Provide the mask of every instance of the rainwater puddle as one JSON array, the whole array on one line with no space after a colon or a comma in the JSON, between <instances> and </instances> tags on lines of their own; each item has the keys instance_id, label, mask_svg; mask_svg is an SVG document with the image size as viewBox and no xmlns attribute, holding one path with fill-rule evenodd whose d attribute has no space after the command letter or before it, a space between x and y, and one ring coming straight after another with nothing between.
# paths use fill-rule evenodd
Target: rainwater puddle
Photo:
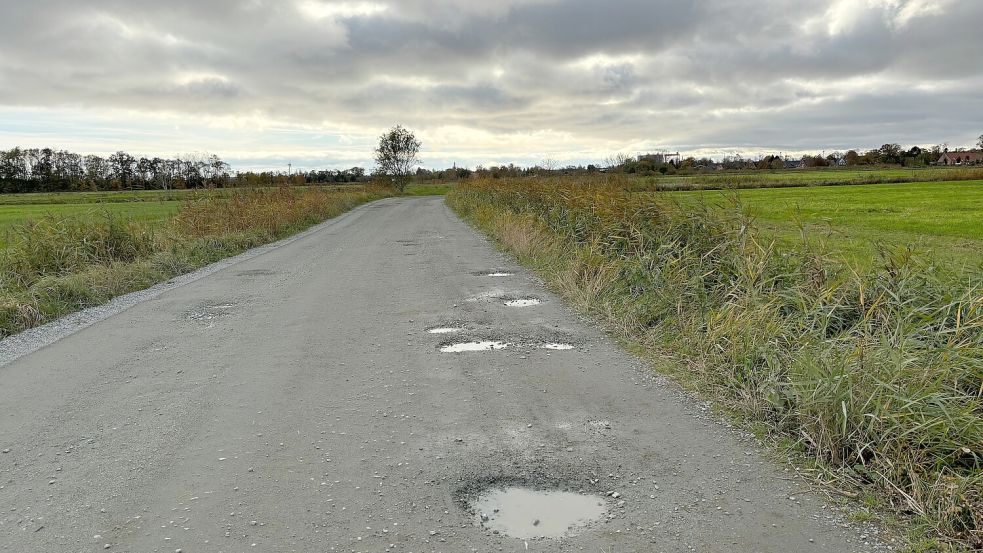
<instances>
[{"instance_id":1,"label":"rainwater puddle","mask_svg":"<svg viewBox=\"0 0 983 553\"><path fill-rule=\"evenodd\" d=\"M455 327L438 327L436 328L432 328L427 330L428 333L433 334L452 334L462 332L466 329Z\"/></svg>"},{"instance_id":2,"label":"rainwater puddle","mask_svg":"<svg viewBox=\"0 0 983 553\"><path fill-rule=\"evenodd\" d=\"M547 538L560 538L571 535L578 529L603 518L608 510L605 500L598 496L556 491L538 491L522 488L511 488L502 490L489 490L473 501L471 507L483 527L502 534L522 539Z\"/></svg>"},{"instance_id":3,"label":"rainwater puddle","mask_svg":"<svg viewBox=\"0 0 983 553\"><path fill-rule=\"evenodd\" d=\"M476 352L504 349L508 347L506 343L494 341L484 341L480 342L472 342L453 344L441 347L440 351L444 353L453 353Z\"/></svg>"},{"instance_id":4,"label":"rainwater puddle","mask_svg":"<svg viewBox=\"0 0 983 553\"><path fill-rule=\"evenodd\" d=\"M525 307L534 306L542 304L541 300L533 298L519 298L505 301L505 305L509 307Z\"/></svg>"},{"instance_id":5,"label":"rainwater puddle","mask_svg":"<svg viewBox=\"0 0 983 553\"><path fill-rule=\"evenodd\" d=\"M514 276L514 273L503 271L490 271L486 272L482 272L472 273L476 276L483 277L497 277L497 278Z\"/></svg>"},{"instance_id":6,"label":"rainwater puddle","mask_svg":"<svg viewBox=\"0 0 983 553\"><path fill-rule=\"evenodd\" d=\"M539 346L543 349L561 351L572 350L576 347L570 344L560 343L549 343Z\"/></svg>"}]
</instances>

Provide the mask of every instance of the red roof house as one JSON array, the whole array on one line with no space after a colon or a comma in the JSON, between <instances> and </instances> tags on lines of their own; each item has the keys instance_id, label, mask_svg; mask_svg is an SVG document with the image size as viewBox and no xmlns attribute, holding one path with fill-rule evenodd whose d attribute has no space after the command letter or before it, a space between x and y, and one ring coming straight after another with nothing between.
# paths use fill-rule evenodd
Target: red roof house
<instances>
[{"instance_id":1,"label":"red roof house","mask_svg":"<svg viewBox=\"0 0 983 553\"><path fill-rule=\"evenodd\" d=\"M983 163L983 152L975 151L963 151L961 152L948 152L944 153L937 163L939 165L973 165Z\"/></svg>"}]
</instances>

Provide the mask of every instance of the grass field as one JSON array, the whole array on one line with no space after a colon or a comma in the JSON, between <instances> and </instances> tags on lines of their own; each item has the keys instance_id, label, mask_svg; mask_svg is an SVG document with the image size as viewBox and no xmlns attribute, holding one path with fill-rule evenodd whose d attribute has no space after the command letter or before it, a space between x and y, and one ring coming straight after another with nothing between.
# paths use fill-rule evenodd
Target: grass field
<instances>
[{"instance_id":1,"label":"grass field","mask_svg":"<svg viewBox=\"0 0 983 553\"><path fill-rule=\"evenodd\" d=\"M940 182L766 189L658 193L685 205L703 202L721 209L743 209L756 220L759 226L787 244L805 239L815 242L821 240L853 261L866 265L871 262L878 246L900 247L911 246L934 257L978 267L983 261L983 181Z\"/></svg>"},{"instance_id":2,"label":"grass field","mask_svg":"<svg viewBox=\"0 0 983 553\"><path fill-rule=\"evenodd\" d=\"M91 204L180 201L202 194L223 193L221 190L202 191L198 190L147 190L143 191L120 191L74 192L30 193L22 194L0 194L0 206L33 205L75 204Z\"/></svg>"},{"instance_id":3,"label":"grass field","mask_svg":"<svg viewBox=\"0 0 983 553\"><path fill-rule=\"evenodd\" d=\"M696 190L822 186L861 184L883 184L890 183L983 180L983 167L968 167L950 168L940 167L906 168L875 167L862 169L848 168L827 168L765 171L728 171L683 175L648 176L639 178L635 185L638 189L659 190Z\"/></svg>"},{"instance_id":4,"label":"grass field","mask_svg":"<svg viewBox=\"0 0 983 553\"><path fill-rule=\"evenodd\" d=\"M153 225L167 221L177 213L183 201L204 195L225 193L220 191L171 190L167 191L74 192L23 194L0 194L0 248L9 242L11 229L30 221L46 217L62 218L70 216L98 218L111 217Z\"/></svg>"},{"instance_id":5,"label":"grass field","mask_svg":"<svg viewBox=\"0 0 983 553\"><path fill-rule=\"evenodd\" d=\"M62 217L70 216L93 217L111 216L151 224L163 222L169 219L179 211L181 201L169 201L124 202L104 203L63 203L41 204L16 204L12 205L0 203L0 248L8 242L10 229L18 225L47 216Z\"/></svg>"}]
</instances>

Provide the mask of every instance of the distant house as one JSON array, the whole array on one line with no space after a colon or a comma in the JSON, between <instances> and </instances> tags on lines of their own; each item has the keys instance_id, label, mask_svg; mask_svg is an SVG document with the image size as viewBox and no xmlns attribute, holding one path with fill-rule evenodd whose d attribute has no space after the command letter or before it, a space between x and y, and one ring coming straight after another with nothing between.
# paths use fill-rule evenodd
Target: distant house
<instances>
[{"instance_id":1,"label":"distant house","mask_svg":"<svg viewBox=\"0 0 983 553\"><path fill-rule=\"evenodd\" d=\"M804 164L802 160L786 159L784 162L785 169L800 169L804 167Z\"/></svg>"},{"instance_id":2,"label":"distant house","mask_svg":"<svg viewBox=\"0 0 983 553\"><path fill-rule=\"evenodd\" d=\"M973 165L983 163L983 152L977 151L960 151L955 152L945 152L938 161L937 164L946 166L957 165Z\"/></svg>"}]
</instances>

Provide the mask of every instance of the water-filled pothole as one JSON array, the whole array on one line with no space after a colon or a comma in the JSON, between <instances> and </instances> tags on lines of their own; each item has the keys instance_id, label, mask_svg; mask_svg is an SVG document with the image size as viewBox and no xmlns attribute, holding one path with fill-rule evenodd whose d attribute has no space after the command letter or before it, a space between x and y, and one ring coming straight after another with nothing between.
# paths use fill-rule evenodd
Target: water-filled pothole
<instances>
[{"instance_id":1,"label":"water-filled pothole","mask_svg":"<svg viewBox=\"0 0 983 553\"><path fill-rule=\"evenodd\" d=\"M479 341L477 342L471 342L450 344L440 348L441 353L454 353L477 352L504 349L508 347L508 344L496 341Z\"/></svg>"},{"instance_id":2,"label":"water-filled pothole","mask_svg":"<svg viewBox=\"0 0 983 553\"><path fill-rule=\"evenodd\" d=\"M518 298L514 299L510 299L505 301L505 305L509 307L525 307L534 306L542 304L542 300L535 298Z\"/></svg>"},{"instance_id":3,"label":"water-filled pothole","mask_svg":"<svg viewBox=\"0 0 983 553\"><path fill-rule=\"evenodd\" d=\"M433 334L451 334L463 332L467 329L458 327L435 327L427 330L428 333Z\"/></svg>"},{"instance_id":4,"label":"water-filled pothole","mask_svg":"<svg viewBox=\"0 0 983 553\"><path fill-rule=\"evenodd\" d=\"M497 278L514 276L514 273L506 271L493 270L495 271L490 271L480 272L474 273L475 276L484 277L490 277Z\"/></svg>"},{"instance_id":5,"label":"water-filled pothole","mask_svg":"<svg viewBox=\"0 0 983 553\"><path fill-rule=\"evenodd\" d=\"M522 539L547 538L560 538L571 535L579 529L603 518L607 511L607 504L601 496L558 491L538 491L525 488L490 489L477 497L470 506L482 526L498 533Z\"/></svg>"},{"instance_id":6,"label":"water-filled pothole","mask_svg":"<svg viewBox=\"0 0 983 553\"><path fill-rule=\"evenodd\" d=\"M547 343L540 346L542 349L562 351L571 350L575 349L575 346L571 344L561 343Z\"/></svg>"}]
</instances>

